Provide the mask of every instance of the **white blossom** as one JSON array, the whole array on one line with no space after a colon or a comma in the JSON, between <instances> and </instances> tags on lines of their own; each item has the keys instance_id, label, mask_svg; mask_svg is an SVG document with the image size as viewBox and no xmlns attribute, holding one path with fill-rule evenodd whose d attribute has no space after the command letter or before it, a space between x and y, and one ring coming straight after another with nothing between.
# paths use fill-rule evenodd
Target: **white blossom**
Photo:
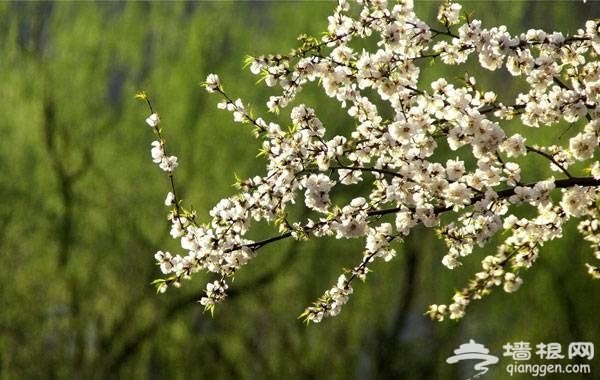
<instances>
[{"instance_id":1,"label":"white blossom","mask_svg":"<svg viewBox=\"0 0 600 380\"><path fill-rule=\"evenodd\" d=\"M313 323L338 314L353 292L352 281L366 279L372 261L394 259L397 245L418 225L435 230L448 247L440 256L443 265L454 270L477 248L498 242L496 253L486 254L471 283L455 293L449 304L431 305L427 313L435 320L462 319L469 304L499 287L513 293L522 285L521 272L532 267L548 242L563 236L563 225L572 218L579 219L578 229L600 260L600 222L596 206L600 198L600 165L594 158L600 135L600 22L591 20L572 36L532 29L513 35L505 25L484 27L481 21L461 18L462 6L446 0L439 9L437 26L429 26L415 14L412 0L397 2L378 1L338 2L320 41L303 36L301 46L288 54L248 58L249 69L270 89L266 115L255 116L251 106L225 92L217 75L209 73L204 84L208 92L215 92L223 98L216 107L231 113L234 122L250 127L266 163L263 174L235 181L239 192L221 200L210 210L205 223L176 196L174 172L179 159L167 154L158 114L151 110L146 122L157 136L150 149L152 161L165 171L172 187L164 202L169 207L170 235L180 241L183 254L156 251L155 258L166 279L155 282L160 293L201 271L213 274L199 302L211 311L226 298L228 280L252 260L262 246L287 238L300 240L325 237L360 240L363 257L301 315ZM441 77L428 84L420 77L423 57L442 65L463 65L472 55L481 68L490 71L508 70L521 92L512 99L482 85L483 81L467 73L459 79ZM342 110L346 118L335 118L340 135L335 136L320 116L333 112L330 103L314 109L296 97L307 85L317 86ZM278 235L255 241L246 237L257 221L274 226ZM305 203L307 216L295 220L288 206ZM598 265L586 264L592 278L600 278Z\"/></svg>"},{"instance_id":2,"label":"white blossom","mask_svg":"<svg viewBox=\"0 0 600 380\"><path fill-rule=\"evenodd\" d=\"M330 202L329 193L334 184L327 175L320 174L313 174L307 178L303 185L306 189L305 194L305 203L308 208L323 212L327 212Z\"/></svg>"},{"instance_id":3,"label":"white blossom","mask_svg":"<svg viewBox=\"0 0 600 380\"><path fill-rule=\"evenodd\" d=\"M219 76L215 74L209 74L206 79L206 90L211 93L219 89L221 85Z\"/></svg>"},{"instance_id":4,"label":"white blossom","mask_svg":"<svg viewBox=\"0 0 600 380\"><path fill-rule=\"evenodd\" d=\"M503 288L505 292L510 293L517 291L520 287L522 283L522 280L513 273L510 273L510 272L505 274L504 279L504 283Z\"/></svg>"},{"instance_id":5,"label":"white blossom","mask_svg":"<svg viewBox=\"0 0 600 380\"><path fill-rule=\"evenodd\" d=\"M167 206L171 206L173 205L175 200L175 196L173 192L168 192L167 196L165 200L165 205Z\"/></svg>"},{"instance_id":6,"label":"white blossom","mask_svg":"<svg viewBox=\"0 0 600 380\"><path fill-rule=\"evenodd\" d=\"M160 119L157 113L153 113L146 119L146 123L151 127L154 128L158 126L160 122Z\"/></svg>"}]
</instances>

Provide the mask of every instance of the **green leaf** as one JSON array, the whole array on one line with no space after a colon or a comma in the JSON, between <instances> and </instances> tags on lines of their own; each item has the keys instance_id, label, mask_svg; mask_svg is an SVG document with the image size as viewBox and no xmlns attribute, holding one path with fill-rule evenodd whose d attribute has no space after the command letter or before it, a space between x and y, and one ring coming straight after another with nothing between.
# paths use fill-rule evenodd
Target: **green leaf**
<instances>
[{"instance_id":1,"label":"green leaf","mask_svg":"<svg viewBox=\"0 0 600 380\"><path fill-rule=\"evenodd\" d=\"M245 69L252 64L255 60L254 56L246 55L244 59L244 63L243 68Z\"/></svg>"},{"instance_id":2,"label":"green leaf","mask_svg":"<svg viewBox=\"0 0 600 380\"><path fill-rule=\"evenodd\" d=\"M145 91L143 91L136 93L136 95L134 97L135 99L143 101L147 101L148 99L148 97Z\"/></svg>"}]
</instances>

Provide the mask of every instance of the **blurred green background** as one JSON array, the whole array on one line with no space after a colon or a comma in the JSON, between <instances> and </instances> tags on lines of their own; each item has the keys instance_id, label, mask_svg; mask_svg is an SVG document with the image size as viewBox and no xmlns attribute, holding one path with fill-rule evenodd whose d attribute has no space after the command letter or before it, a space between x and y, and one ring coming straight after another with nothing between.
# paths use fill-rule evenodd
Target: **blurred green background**
<instances>
[{"instance_id":1,"label":"blurred green background","mask_svg":"<svg viewBox=\"0 0 600 380\"><path fill-rule=\"evenodd\" d=\"M584 264L592 255L571 224L563 240L546 246L533 270L525 274L523 288L511 296L497 290L484 301L472 304L463 322L432 322L423 315L430 303L447 303L455 288L463 287L493 246L476 252L460 270L450 272L440 264L445 248L432 231L417 229L399 249L399 255L391 263L376 263L366 284L357 284L353 297L340 316L306 328L296 317L334 282L342 268L358 263L362 249L357 241L342 242L329 239L302 243L282 242L266 247L236 278L229 297L211 319L196 302L208 277L200 275L159 297L149 283L160 275L152 254L161 248L177 252L178 244L169 238L164 201L169 181L150 160L149 147L153 137L145 122L147 107L132 98L137 91L147 90L161 116L170 151L181 160L176 178L183 199L198 210L201 221L218 200L233 193L234 172L243 177L263 173L264 161L255 158L259 145L246 129L232 122L230 115L215 108L217 101L197 85L211 72L219 73L227 92L254 105L259 113L272 91L255 85L256 77L241 69L245 54L288 53L300 33L320 35L334 6L332 2L146 2L0 3L0 280L0 379L423 379L465 379L473 374L471 365L445 363L457 347L472 338L500 357L507 342L562 343L564 354L570 341L599 342L600 287L587 276ZM513 34L534 27L573 33L586 19L600 16L598 2L501 2L466 1L462 6L489 27L505 23ZM307 89L302 95L333 132L347 134L343 111L317 91ZM502 73L487 74L479 83L508 95L521 88ZM462 75L466 68L439 70L434 67L424 68L424 85L439 76ZM595 357L590 376L547 374L546 379L600 379L600 363ZM421 18L433 22L439 2L416 2ZM503 357L483 378L508 379L505 366L513 361ZM557 138L561 131L556 128L544 138ZM552 364L534 358L527 363ZM268 237L268 228L258 232Z\"/></svg>"}]
</instances>

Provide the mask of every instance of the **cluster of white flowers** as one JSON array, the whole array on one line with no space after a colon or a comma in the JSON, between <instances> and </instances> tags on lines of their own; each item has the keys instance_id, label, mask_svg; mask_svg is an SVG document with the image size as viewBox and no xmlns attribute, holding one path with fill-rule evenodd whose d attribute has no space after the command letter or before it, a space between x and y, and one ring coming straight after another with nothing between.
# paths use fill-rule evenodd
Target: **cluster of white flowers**
<instances>
[{"instance_id":1,"label":"cluster of white flowers","mask_svg":"<svg viewBox=\"0 0 600 380\"><path fill-rule=\"evenodd\" d=\"M600 260L600 218L598 218L598 210L596 204L589 204L584 211L585 216L578 225L579 232L583 235L585 240L590 242L592 247L594 250L594 255L597 260ZM588 273L595 279L600 279L600 265L593 265L586 263L588 269ZM594 189L595 194L589 196L593 197L597 197L598 190Z\"/></svg>"},{"instance_id":2,"label":"cluster of white flowers","mask_svg":"<svg viewBox=\"0 0 600 380\"><path fill-rule=\"evenodd\" d=\"M166 156L164 149L164 143L161 141L153 141L151 145L152 146L151 151L151 155L154 163L158 163L159 167L163 170L170 173L178 166L177 157L173 156Z\"/></svg>"},{"instance_id":3,"label":"cluster of white flowers","mask_svg":"<svg viewBox=\"0 0 600 380\"><path fill-rule=\"evenodd\" d=\"M266 174L238 181L239 194L222 200L210 212L210 221L203 223L176 198L172 172L177 165L176 157L166 155L156 113L146 119L160 139L152 143L152 158L171 178L172 189L164 203L171 208L172 236L181 240L184 256L159 251L155 256L166 278L155 282L160 292L199 271L213 272L218 279L208 284L201 302L210 311L226 297L227 281L265 245L285 238L302 239L330 236L340 239L363 239L365 245L360 263L339 277L338 282L301 315L308 321L319 322L324 317L337 315L353 290L353 279L364 280L374 259L392 260L396 253L390 243L404 239L417 224L436 229L449 248L441 263L451 269L459 267L462 259L486 244L502 230L507 232L495 255L487 255L471 283L453 296L450 305L432 305L427 313L435 320L462 318L469 303L501 285L506 292L515 292L522 283L519 273L533 265L545 242L562 237L562 227L570 218L581 218L579 229L600 257L600 191L600 164L594 159L600 138L600 64L596 59L600 51L600 21L589 21L573 36L534 30L512 36L505 26L484 28L482 21L462 18L460 5L446 0L439 11L440 30L426 24L414 13L412 0L403 0L389 6L385 0L359 0L357 9L345 0L339 1L322 39L300 36L301 46L289 54L247 58L250 71L262 78L267 86L281 89L265 105L274 114L292 105L289 127L253 115L241 100L229 97L216 74L207 75L206 90L224 97L217 107L231 112L234 121L250 126L261 143L260 154L266 158ZM478 86L476 78L468 75L452 83L442 77L425 86L420 80L422 63L431 60L454 66L467 61L475 53L481 68L493 71L505 68L517 80L520 76L527 90L511 101ZM318 85L345 110L350 119L339 118L347 127L343 136L330 136L314 109L296 101L296 95L310 82ZM504 124L518 117L525 127L547 128L563 121L573 125L563 132L573 134L567 145L529 146L523 134L506 135ZM264 221L278 226L278 235L255 241L245 237L255 221ZM287 207L301 197L312 215L304 220L289 220ZM353 186L366 193L345 204L337 200L333 189ZM599 267L588 264L588 270L594 278L600 277ZM525 159L546 163L531 171ZM531 218L517 217L525 207L533 211ZM370 52L360 40L378 41ZM456 217L440 221L443 213L454 213ZM452 151L454 158L445 158L446 151Z\"/></svg>"},{"instance_id":4,"label":"cluster of white flowers","mask_svg":"<svg viewBox=\"0 0 600 380\"><path fill-rule=\"evenodd\" d=\"M338 279L337 284L325 292L321 298L312 306L307 308L304 313L300 317L306 318L306 321L316 323L320 322L325 316L329 317L338 315L341 311L341 307L348 301L350 294L354 293L349 281L343 273Z\"/></svg>"},{"instance_id":5,"label":"cluster of white flowers","mask_svg":"<svg viewBox=\"0 0 600 380\"><path fill-rule=\"evenodd\" d=\"M177 157L173 156L167 156L165 152L164 141L160 137L160 128L159 130L160 119L157 113L152 113L146 120L146 122L155 132L159 137L159 141L153 141L151 145L151 154L153 161L158 164L161 169L167 172L172 173L178 165L177 161ZM141 98L147 99L145 93L138 96Z\"/></svg>"}]
</instances>

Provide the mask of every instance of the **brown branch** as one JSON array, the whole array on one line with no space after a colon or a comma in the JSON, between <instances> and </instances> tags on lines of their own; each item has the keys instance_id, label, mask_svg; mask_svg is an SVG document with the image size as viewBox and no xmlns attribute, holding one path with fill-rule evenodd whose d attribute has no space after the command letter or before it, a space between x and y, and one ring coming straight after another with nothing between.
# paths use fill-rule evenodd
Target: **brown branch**
<instances>
[{"instance_id":1,"label":"brown branch","mask_svg":"<svg viewBox=\"0 0 600 380\"><path fill-rule=\"evenodd\" d=\"M569 178L573 178L573 176L559 163L555 160L553 156L547 153L532 147L528 146L526 146L527 151L530 151L544 157L549 160L555 165Z\"/></svg>"},{"instance_id":2,"label":"brown branch","mask_svg":"<svg viewBox=\"0 0 600 380\"><path fill-rule=\"evenodd\" d=\"M569 188L577 185L582 186L600 186L600 180L597 180L592 177L569 177L571 178L556 180L554 183L556 188ZM245 245L240 245L229 248L223 252L226 253L246 248L253 250L261 249L264 245L291 237L293 232L288 232L283 234L265 239L260 241ZM406 208L401 206L392 208L374 210L366 212L368 216L381 216L396 213ZM514 195L516 186L515 187L504 189L497 192L499 199L504 199ZM453 210L453 207L443 207L435 207L433 211L436 214L444 213ZM479 194L471 198L471 204L481 200L485 197L485 194ZM538 182L533 182L528 184L518 185L521 187L533 187ZM311 230L306 228L302 231L307 233Z\"/></svg>"},{"instance_id":3,"label":"brown branch","mask_svg":"<svg viewBox=\"0 0 600 380\"><path fill-rule=\"evenodd\" d=\"M554 183L556 188L567 188L578 185L583 186L600 186L600 180L597 180L592 177L572 177L566 179L556 180ZM370 216L381 215L385 215L398 212L398 211L402 210L402 207L396 207L387 209L375 210L367 213ZM504 189L497 192L499 199L505 199L515 194L515 187L512 188ZM453 210L452 207L436 207L433 211L437 214ZM471 199L471 204L485 198L481 194ZM533 182L531 183L522 185L522 187L532 187L538 182Z\"/></svg>"}]
</instances>

